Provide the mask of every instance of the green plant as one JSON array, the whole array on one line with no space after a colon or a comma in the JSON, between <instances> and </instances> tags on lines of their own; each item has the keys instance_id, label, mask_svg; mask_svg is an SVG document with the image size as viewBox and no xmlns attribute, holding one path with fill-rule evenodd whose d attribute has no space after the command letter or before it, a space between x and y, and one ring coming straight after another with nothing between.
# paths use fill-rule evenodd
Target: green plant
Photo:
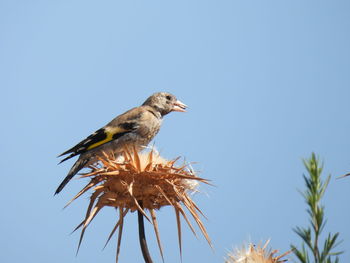
<instances>
[{"instance_id":1,"label":"green plant","mask_svg":"<svg viewBox=\"0 0 350 263\"><path fill-rule=\"evenodd\" d=\"M302 227L297 227L293 229L294 231L303 241L300 249L293 245L291 247L298 260L303 263L338 263L339 261L338 255L343 252L333 252L335 247L339 244L338 239L339 233L332 234L328 234L324 241L323 248L320 247L320 242L321 234L325 226L326 222L324 218L324 212L325 210L323 205L321 205L321 200L328 186L331 176L328 176L325 181L322 180L321 175L323 169L323 165L316 157L315 153L312 153L311 158L303 160L306 169L309 176L303 175L307 189L301 193L305 200L308 206L307 211L310 217L310 224L312 225L306 228ZM309 252L311 252L313 260L309 258Z\"/></svg>"}]
</instances>

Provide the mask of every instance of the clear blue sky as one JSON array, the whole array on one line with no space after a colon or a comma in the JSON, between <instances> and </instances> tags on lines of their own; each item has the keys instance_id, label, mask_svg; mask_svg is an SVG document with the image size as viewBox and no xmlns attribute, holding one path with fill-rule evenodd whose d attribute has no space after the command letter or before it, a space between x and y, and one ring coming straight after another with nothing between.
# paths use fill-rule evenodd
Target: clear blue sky
<instances>
[{"instance_id":1,"label":"clear blue sky","mask_svg":"<svg viewBox=\"0 0 350 263\"><path fill-rule=\"evenodd\" d=\"M285 252L291 243L301 243L291 228L308 224L304 201L296 189L304 189L302 175L304 170L301 160L315 151L325 163L325 174L338 176L350 171L350 119L349 110L350 88L350 1L292 1L214 0L141 1L137 0L75 1L30 1L0 0L0 74L1 100L0 109L2 120L0 156L2 171L2 210L0 220L0 262L114 262L116 239L102 252L102 247L116 219L113 209L103 210L87 231L79 255L75 257L79 234L68 235L82 219L88 202L88 195L62 211L62 207L86 182L73 180L59 196L53 196L54 191L69 169L72 161L57 166L57 155L75 144L119 114L142 103L154 91L170 91L191 107L187 113L173 113L167 116L155 143L165 157L172 158L182 155L189 161L195 161L201 176L212 180L216 187L201 187L203 193L194 198L210 220L204 222L215 246L215 254L211 251L202 237L197 240L188 228L184 227L183 262L222 262L227 250L249 240L256 242L270 238L272 247ZM344 241L339 248L347 251L341 257L341 262L350 262L350 213L349 198L350 178L332 181L324 199L328 221L325 231L338 232ZM166 262L180 262L173 209L165 208L158 212ZM120 262L142 262L137 236L136 213L127 217L122 244ZM147 227L150 250L157 263L160 259L152 229L148 223Z\"/></svg>"}]
</instances>

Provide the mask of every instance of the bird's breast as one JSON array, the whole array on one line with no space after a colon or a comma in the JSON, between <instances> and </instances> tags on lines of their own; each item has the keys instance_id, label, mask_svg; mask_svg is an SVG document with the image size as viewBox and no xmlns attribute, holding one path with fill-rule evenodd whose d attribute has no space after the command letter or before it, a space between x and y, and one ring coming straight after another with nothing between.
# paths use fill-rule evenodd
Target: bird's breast
<instances>
[{"instance_id":1,"label":"bird's breast","mask_svg":"<svg viewBox=\"0 0 350 263\"><path fill-rule=\"evenodd\" d=\"M143 144L147 145L155 136L159 131L161 126L161 121L157 120L154 121L142 123L144 124L140 126L139 131L140 140L144 140Z\"/></svg>"}]
</instances>

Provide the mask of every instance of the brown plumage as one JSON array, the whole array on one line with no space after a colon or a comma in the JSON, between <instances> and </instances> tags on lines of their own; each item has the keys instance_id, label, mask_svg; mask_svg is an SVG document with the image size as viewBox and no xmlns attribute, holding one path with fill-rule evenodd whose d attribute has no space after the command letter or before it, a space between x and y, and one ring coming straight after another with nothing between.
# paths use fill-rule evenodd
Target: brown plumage
<instances>
[{"instance_id":1,"label":"brown plumage","mask_svg":"<svg viewBox=\"0 0 350 263\"><path fill-rule=\"evenodd\" d=\"M139 151L150 142L158 132L161 126L163 116L173 111L177 111L184 112L187 106L178 100L172 94L164 92L160 92L152 95L140 106L132 109L118 116L106 125L92 134L72 148L58 156L70 154L61 161L65 161L80 154L79 158L72 167L66 177L56 190L55 194L58 194L72 178L76 174L83 168L98 161L98 157L102 155L103 152L118 155L125 146L134 147Z\"/></svg>"}]
</instances>

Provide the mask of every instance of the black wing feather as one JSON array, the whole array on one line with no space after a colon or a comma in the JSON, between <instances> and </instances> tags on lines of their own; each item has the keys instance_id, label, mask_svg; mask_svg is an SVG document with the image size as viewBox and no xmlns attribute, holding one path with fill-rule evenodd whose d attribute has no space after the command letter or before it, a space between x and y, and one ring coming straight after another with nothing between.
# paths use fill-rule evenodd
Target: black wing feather
<instances>
[{"instance_id":1,"label":"black wing feather","mask_svg":"<svg viewBox=\"0 0 350 263\"><path fill-rule=\"evenodd\" d=\"M101 128L76 145L58 156L59 157L71 153L68 157L64 158L60 163L69 159L86 151L87 148L92 145L107 138L107 135L104 128Z\"/></svg>"},{"instance_id":2,"label":"black wing feather","mask_svg":"<svg viewBox=\"0 0 350 263\"><path fill-rule=\"evenodd\" d=\"M106 139L108 135L107 134L105 128L101 128L73 147L58 156L59 157L71 153L70 155L66 157L62 160L59 162L61 163L73 157L82 153L86 152L89 147L94 144L102 141ZM119 125L125 131L114 134L112 138L115 140L132 131L136 130L138 127L137 123L128 121L123 123Z\"/></svg>"}]
</instances>

